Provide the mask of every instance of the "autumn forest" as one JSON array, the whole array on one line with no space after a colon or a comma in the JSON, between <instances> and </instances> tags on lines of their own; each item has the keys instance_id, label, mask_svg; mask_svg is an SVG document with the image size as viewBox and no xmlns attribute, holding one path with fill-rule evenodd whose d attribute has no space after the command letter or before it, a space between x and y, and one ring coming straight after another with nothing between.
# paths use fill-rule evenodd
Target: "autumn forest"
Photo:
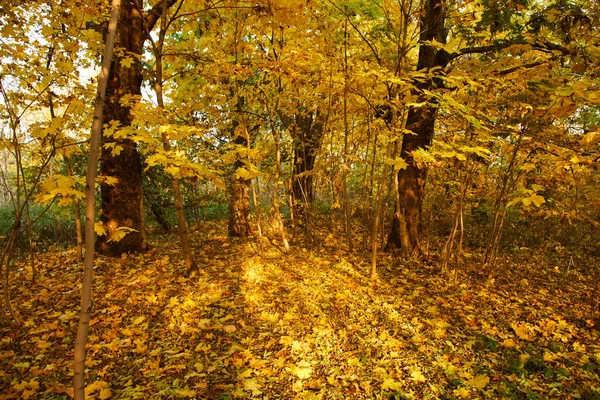
<instances>
[{"instance_id":1,"label":"autumn forest","mask_svg":"<svg viewBox=\"0 0 600 400\"><path fill-rule=\"evenodd\" d=\"M0 17L0 399L235 399L600 399L600 3L587 0L1 0Z\"/></svg>"}]
</instances>

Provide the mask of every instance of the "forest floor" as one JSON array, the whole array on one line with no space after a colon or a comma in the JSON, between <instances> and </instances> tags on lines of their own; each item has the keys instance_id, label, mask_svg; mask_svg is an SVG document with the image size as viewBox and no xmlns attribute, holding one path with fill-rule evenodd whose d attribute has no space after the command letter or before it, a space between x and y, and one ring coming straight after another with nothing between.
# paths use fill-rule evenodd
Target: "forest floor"
<instances>
[{"instance_id":1,"label":"forest floor","mask_svg":"<svg viewBox=\"0 0 600 400\"><path fill-rule=\"evenodd\" d=\"M382 253L378 281L369 281L369 252L347 256L336 232L318 232L320 247L308 249L296 242L287 256L270 242L261 256L256 243L229 240L222 224L208 223L192 237L201 272L187 279L180 275L183 269L176 236L154 236L150 252L115 259L97 258L93 287L94 309L88 345L87 398L150 399L182 398L215 399L250 398L273 399L500 399L600 399L600 347L597 330L592 329L590 295L595 283L584 271L592 265L579 265L568 258L553 258L526 248L498 261L493 269L484 272L473 266L459 268L456 286L453 271L438 272L436 266L414 261L403 262L397 255ZM81 271L72 251L57 250L37 256L38 280L32 284L30 267L18 264L11 273L11 303L24 323L21 329L9 328L5 321L0 321L0 399L65 399L72 394L72 357L79 311Z\"/></svg>"}]
</instances>

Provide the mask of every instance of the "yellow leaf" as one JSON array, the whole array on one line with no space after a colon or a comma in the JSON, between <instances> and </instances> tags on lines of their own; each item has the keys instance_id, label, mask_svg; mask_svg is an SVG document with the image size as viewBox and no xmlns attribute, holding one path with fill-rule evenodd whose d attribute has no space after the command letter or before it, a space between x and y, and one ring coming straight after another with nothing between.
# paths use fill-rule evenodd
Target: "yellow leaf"
<instances>
[{"instance_id":1,"label":"yellow leaf","mask_svg":"<svg viewBox=\"0 0 600 400\"><path fill-rule=\"evenodd\" d=\"M512 327L518 337L523 340L529 341L533 341L536 339L536 335L533 327L530 325L526 323L520 324L520 325L516 323L512 323L510 326Z\"/></svg>"},{"instance_id":2,"label":"yellow leaf","mask_svg":"<svg viewBox=\"0 0 600 400\"><path fill-rule=\"evenodd\" d=\"M294 342L294 339L292 337L288 336L282 336L280 339L279 343L285 345L285 346L290 345Z\"/></svg>"},{"instance_id":3,"label":"yellow leaf","mask_svg":"<svg viewBox=\"0 0 600 400\"><path fill-rule=\"evenodd\" d=\"M175 166L170 166L166 168L165 167L165 172L169 173L171 176L176 177L180 177L180 168Z\"/></svg>"},{"instance_id":4,"label":"yellow leaf","mask_svg":"<svg viewBox=\"0 0 600 400\"><path fill-rule=\"evenodd\" d=\"M440 328L435 328L434 330L434 334L435 338L439 339L444 338L447 336L447 332L446 329Z\"/></svg>"},{"instance_id":5,"label":"yellow leaf","mask_svg":"<svg viewBox=\"0 0 600 400\"><path fill-rule=\"evenodd\" d=\"M595 144L599 142L600 142L600 132L596 131L592 131L594 132L588 132L587 134L583 135L582 142L584 145L588 145Z\"/></svg>"},{"instance_id":6,"label":"yellow leaf","mask_svg":"<svg viewBox=\"0 0 600 400\"><path fill-rule=\"evenodd\" d=\"M29 388L33 389L35 391L39 390L40 385L39 384L35 379L31 379L28 383Z\"/></svg>"},{"instance_id":7,"label":"yellow leaf","mask_svg":"<svg viewBox=\"0 0 600 400\"><path fill-rule=\"evenodd\" d=\"M426 380L425 376L424 376L419 368L414 368L411 373L411 377L414 381L419 382L425 382Z\"/></svg>"},{"instance_id":8,"label":"yellow leaf","mask_svg":"<svg viewBox=\"0 0 600 400\"><path fill-rule=\"evenodd\" d=\"M555 354L548 351L545 351L543 357L544 361L549 362L555 361L555 360L560 358L561 356L561 354Z\"/></svg>"},{"instance_id":9,"label":"yellow leaf","mask_svg":"<svg viewBox=\"0 0 600 400\"><path fill-rule=\"evenodd\" d=\"M196 391L188 389L176 389L175 392L176 395L180 397L196 398L198 396L197 395Z\"/></svg>"},{"instance_id":10,"label":"yellow leaf","mask_svg":"<svg viewBox=\"0 0 600 400\"><path fill-rule=\"evenodd\" d=\"M85 396L87 397L92 393L99 391L107 385L107 382L101 381L94 381L86 386L85 389Z\"/></svg>"},{"instance_id":11,"label":"yellow leaf","mask_svg":"<svg viewBox=\"0 0 600 400\"><path fill-rule=\"evenodd\" d=\"M103 224L101 221L99 221L94 225L94 229L95 233L99 236L102 236L106 234L106 230L104 229Z\"/></svg>"},{"instance_id":12,"label":"yellow leaf","mask_svg":"<svg viewBox=\"0 0 600 400\"><path fill-rule=\"evenodd\" d=\"M110 389L111 388L106 387L101 390L99 395L99 399L104 400L108 399L112 397L112 393Z\"/></svg>"},{"instance_id":13,"label":"yellow leaf","mask_svg":"<svg viewBox=\"0 0 600 400\"><path fill-rule=\"evenodd\" d=\"M238 179L250 180L258 176L258 174L243 167L239 167L236 171L235 174L235 178Z\"/></svg>"},{"instance_id":14,"label":"yellow leaf","mask_svg":"<svg viewBox=\"0 0 600 400\"><path fill-rule=\"evenodd\" d=\"M227 186L226 185L222 180L215 178L213 179L212 180L213 184L218 188L222 190L227 190Z\"/></svg>"},{"instance_id":15,"label":"yellow leaf","mask_svg":"<svg viewBox=\"0 0 600 400\"><path fill-rule=\"evenodd\" d=\"M453 391L453 394L458 397L462 398L466 398L470 397L470 393L467 389L463 388L458 388Z\"/></svg>"},{"instance_id":16,"label":"yellow leaf","mask_svg":"<svg viewBox=\"0 0 600 400\"><path fill-rule=\"evenodd\" d=\"M295 392L299 392L303 390L303 384L302 380L298 380L293 384L292 389Z\"/></svg>"},{"instance_id":17,"label":"yellow leaf","mask_svg":"<svg viewBox=\"0 0 600 400\"><path fill-rule=\"evenodd\" d=\"M301 362L296 365L294 365L286 369L291 374L295 375L300 379L306 379L310 377L312 373L312 367L310 367L308 363L304 362Z\"/></svg>"},{"instance_id":18,"label":"yellow leaf","mask_svg":"<svg viewBox=\"0 0 600 400\"><path fill-rule=\"evenodd\" d=\"M140 232L137 230L129 227L123 226L124 227L119 227L114 230L113 231L109 239L108 240L109 243L114 242L118 242L123 239L126 235L132 232Z\"/></svg>"},{"instance_id":19,"label":"yellow leaf","mask_svg":"<svg viewBox=\"0 0 600 400\"><path fill-rule=\"evenodd\" d=\"M396 159L386 159L385 162L386 164L394 166L394 170L401 170L406 169L408 165L404 159L399 157L394 158Z\"/></svg>"},{"instance_id":20,"label":"yellow leaf","mask_svg":"<svg viewBox=\"0 0 600 400\"><path fill-rule=\"evenodd\" d=\"M133 57L123 57L125 58L121 58L120 63L123 67L128 68L130 68L134 61Z\"/></svg>"},{"instance_id":21,"label":"yellow leaf","mask_svg":"<svg viewBox=\"0 0 600 400\"><path fill-rule=\"evenodd\" d=\"M544 197L536 194L532 194L531 198L531 202L537 207L540 207L545 201Z\"/></svg>"},{"instance_id":22,"label":"yellow leaf","mask_svg":"<svg viewBox=\"0 0 600 400\"><path fill-rule=\"evenodd\" d=\"M129 336L130 336L134 335L134 331L129 328L125 327L126 328L122 328L121 331L124 335Z\"/></svg>"},{"instance_id":23,"label":"yellow leaf","mask_svg":"<svg viewBox=\"0 0 600 400\"><path fill-rule=\"evenodd\" d=\"M482 375L478 375L471 379L466 382L469 386L474 387L480 389L482 389L486 387L490 380L489 376L488 376L484 374Z\"/></svg>"},{"instance_id":24,"label":"yellow leaf","mask_svg":"<svg viewBox=\"0 0 600 400\"><path fill-rule=\"evenodd\" d=\"M245 380L244 381L244 388L245 390L254 391L259 391L260 389L260 387L256 379L247 379Z\"/></svg>"},{"instance_id":25,"label":"yellow leaf","mask_svg":"<svg viewBox=\"0 0 600 400\"><path fill-rule=\"evenodd\" d=\"M382 384L382 386L381 386L383 390L387 390L398 391L402 386L401 382L399 382L391 378L386 378Z\"/></svg>"},{"instance_id":26,"label":"yellow leaf","mask_svg":"<svg viewBox=\"0 0 600 400\"><path fill-rule=\"evenodd\" d=\"M436 324L435 322L436 327L441 328L446 328L451 327L451 324L450 324L444 320L440 319L441 320L437 320Z\"/></svg>"}]
</instances>

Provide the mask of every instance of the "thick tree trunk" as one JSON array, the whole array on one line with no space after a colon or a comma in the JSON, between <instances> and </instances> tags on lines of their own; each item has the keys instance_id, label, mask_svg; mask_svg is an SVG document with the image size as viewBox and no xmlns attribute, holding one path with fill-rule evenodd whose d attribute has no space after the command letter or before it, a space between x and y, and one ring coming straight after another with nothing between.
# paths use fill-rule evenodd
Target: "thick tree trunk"
<instances>
[{"instance_id":1,"label":"thick tree trunk","mask_svg":"<svg viewBox=\"0 0 600 400\"><path fill-rule=\"evenodd\" d=\"M142 245L140 205L142 200L142 189L141 182L142 164L135 142L129 139L115 139L116 144L121 149L119 153L103 149L100 164L100 176L117 180L113 183L102 180L101 189L101 211L100 220L103 224L107 234L99 237L97 241L97 250L103 254L114 256L127 252L138 252L142 250ZM140 95L142 79L141 64L135 60L128 67L122 64L120 58L115 58L111 66L105 104L105 122L118 121L124 127L131 124L130 108L119 103L123 95ZM131 55L141 55L145 36L143 32L142 19L137 10L142 9L142 0L127 0L122 3L119 19L116 45ZM134 228L138 232L131 232L119 241L109 241L118 227ZM103 138L104 141L113 139Z\"/></svg>"},{"instance_id":2,"label":"thick tree trunk","mask_svg":"<svg viewBox=\"0 0 600 400\"><path fill-rule=\"evenodd\" d=\"M231 178L230 187L229 220L228 229L229 237L239 237L246 238L250 233L250 226L248 220L250 209L249 195L250 193L249 181L242 178L235 178L235 176ZM236 169L242 165L238 166L236 161Z\"/></svg>"},{"instance_id":3,"label":"thick tree trunk","mask_svg":"<svg viewBox=\"0 0 600 400\"><path fill-rule=\"evenodd\" d=\"M437 107L433 99L426 99L423 90L431 90L442 86L442 81L434 79L430 79L420 84L414 94L429 102L422 107L412 108L408 112L406 127L415 134L404 135L400 156L408 163L407 169L398 170L398 191L399 201L388 242L387 247L401 247L403 231L406 233L411 252L417 250L419 246L419 227L427 169L417 166L411 152L430 146L433 138L436 118ZM426 42L435 41L445 43L447 33L444 28L444 0L428 0L425 5L426 9L421 20L421 29L419 55L417 70L429 70L433 68L445 68L448 64L447 53L438 51Z\"/></svg>"},{"instance_id":4,"label":"thick tree trunk","mask_svg":"<svg viewBox=\"0 0 600 400\"><path fill-rule=\"evenodd\" d=\"M314 183L312 174L318 152L321 146L325 125L324 117L319 110L313 113L303 114L298 113L294 116L293 121L287 121L293 124L291 131L295 142L294 151L293 179L292 188L294 203L294 213L300 221L307 218L308 209L312 203L314 196Z\"/></svg>"},{"instance_id":5,"label":"thick tree trunk","mask_svg":"<svg viewBox=\"0 0 600 400\"><path fill-rule=\"evenodd\" d=\"M138 252L143 250L142 223L141 207L142 201L142 164L135 142L129 139L113 139L120 150L118 154L114 150L103 151L100 162L100 175L113 181L108 183L105 178L101 185L101 212L100 219L107 234L99 237L96 244L97 252L116 257L127 252ZM105 122L118 121L122 127L129 126L132 120L129 107L121 105L120 100L124 95L141 95L142 68L140 59L142 55L144 42L147 38L146 32L150 32L160 16L163 6L169 8L176 0L162 0L143 16L143 0L124 0L120 12L116 46L123 50L129 62L125 63L119 58L114 59L110 71L105 103ZM120 240L110 241L116 230L122 227L135 229ZM105 142L112 139L102 138Z\"/></svg>"},{"instance_id":6,"label":"thick tree trunk","mask_svg":"<svg viewBox=\"0 0 600 400\"><path fill-rule=\"evenodd\" d=\"M249 181L241 177L237 178L234 173L245 165L242 160L239 159L234 162L234 171L231 177L229 191L230 189L229 215L228 232L230 237L239 237L246 238L250 233L249 217L250 211L250 190ZM248 139L243 136L237 136L234 141L235 145L246 147L248 146ZM233 134L235 135L235 128L240 125L236 122L234 122ZM238 109L242 107L238 104Z\"/></svg>"}]
</instances>

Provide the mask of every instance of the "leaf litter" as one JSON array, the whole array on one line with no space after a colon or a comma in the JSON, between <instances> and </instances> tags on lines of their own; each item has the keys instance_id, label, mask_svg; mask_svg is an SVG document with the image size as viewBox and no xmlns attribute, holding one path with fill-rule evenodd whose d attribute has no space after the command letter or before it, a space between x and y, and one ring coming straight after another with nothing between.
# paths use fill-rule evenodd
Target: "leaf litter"
<instances>
[{"instance_id":1,"label":"leaf litter","mask_svg":"<svg viewBox=\"0 0 600 400\"><path fill-rule=\"evenodd\" d=\"M322 248L309 249L296 245L288 256L271 246L261 257L253 244L228 240L221 225L214 223L194 235L196 257L203 268L192 278L181 278L183 267L175 238L155 237L152 249L146 254L97 259L93 289L94 309L87 349L87 398L175 398L419 399L424 398L458 399L495 398L520 399L569 398L600 399L600 345L590 320L589 290L595 283L582 271L572 270L567 273L534 265L538 257L529 257L529 264L508 257L484 276L461 268L459 285L455 287L450 274L435 272L421 263L399 261L397 257L383 254L378 281L368 282L368 254L345 255L332 235ZM24 264L12 275L12 301L25 324L19 331L0 324L0 385L4 399L64 398L72 395L72 356L78 318L81 272L72 251L56 251L38 255L39 277L35 285L26 278L31 275Z\"/></svg>"}]
</instances>

